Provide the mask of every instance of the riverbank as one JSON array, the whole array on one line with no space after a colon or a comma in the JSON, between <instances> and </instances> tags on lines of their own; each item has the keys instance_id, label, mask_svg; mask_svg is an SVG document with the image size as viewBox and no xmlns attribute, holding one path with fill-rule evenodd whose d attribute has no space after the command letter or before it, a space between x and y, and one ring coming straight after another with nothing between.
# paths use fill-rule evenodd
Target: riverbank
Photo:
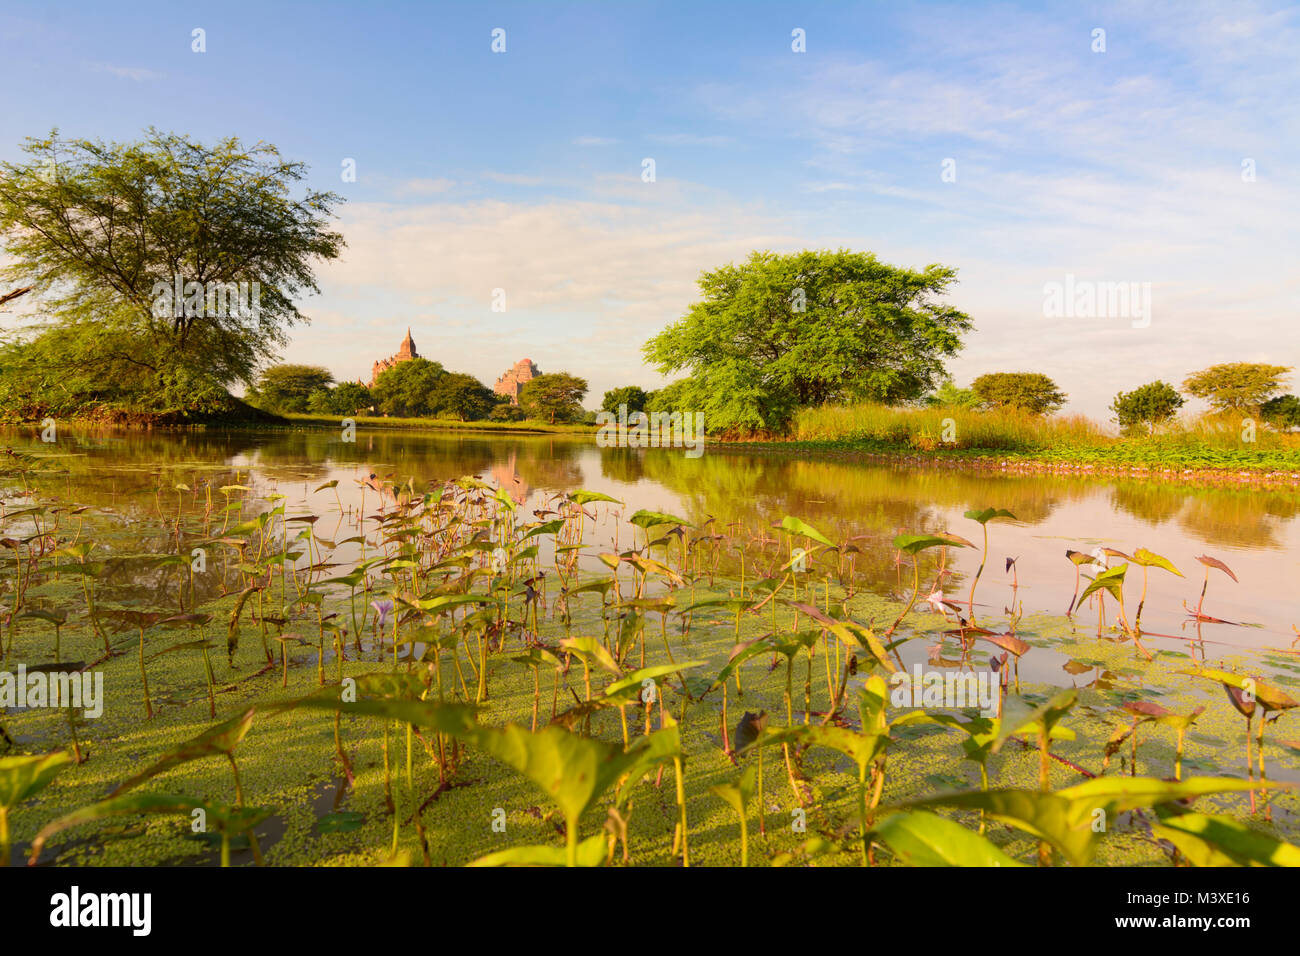
<instances>
[{"instance_id":1,"label":"riverbank","mask_svg":"<svg viewBox=\"0 0 1300 956\"><path fill-rule=\"evenodd\" d=\"M1012 452L976 448L922 451L905 445L865 441L801 441L783 440L714 442L711 447L750 454L847 460L912 467L1030 475L1036 474L1104 478L1130 478L1167 482L1186 482L1211 485L1250 485L1300 488L1300 452L1282 456L1272 452L1244 453L1226 456L1219 449L1209 449L1204 453L1170 454L1156 461L1142 457L1142 451L1128 448L1065 449Z\"/></svg>"},{"instance_id":2,"label":"riverbank","mask_svg":"<svg viewBox=\"0 0 1300 956\"><path fill-rule=\"evenodd\" d=\"M460 431L476 432L585 435L595 433L596 426L583 423L550 423L538 421L503 422L482 420L467 421L427 418L398 418L386 416L357 416L352 419L358 427ZM340 426L341 417L291 413L283 416L287 425L336 428Z\"/></svg>"}]
</instances>

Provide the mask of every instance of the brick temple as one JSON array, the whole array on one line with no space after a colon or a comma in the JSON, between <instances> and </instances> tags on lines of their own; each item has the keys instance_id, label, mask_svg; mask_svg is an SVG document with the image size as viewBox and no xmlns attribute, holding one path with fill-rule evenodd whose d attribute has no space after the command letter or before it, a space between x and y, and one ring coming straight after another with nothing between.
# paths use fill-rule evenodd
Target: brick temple
<instances>
[{"instance_id":1,"label":"brick temple","mask_svg":"<svg viewBox=\"0 0 1300 956\"><path fill-rule=\"evenodd\" d=\"M372 376L368 387L374 386L380 374L394 367L399 363L420 357L416 349L409 326L406 335L401 344L397 353L391 357L374 362L372 368Z\"/></svg>"},{"instance_id":2,"label":"brick temple","mask_svg":"<svg viewBox=\"0 0 1300 956\"><path fill-rule=\"evenodd\" d=\"M498 378L493 387L495 393L509 397L512 405L518 405L519 394L524 384L541 374L539 370L529 358L523 358Z\"/></svg>"}]
</instances>

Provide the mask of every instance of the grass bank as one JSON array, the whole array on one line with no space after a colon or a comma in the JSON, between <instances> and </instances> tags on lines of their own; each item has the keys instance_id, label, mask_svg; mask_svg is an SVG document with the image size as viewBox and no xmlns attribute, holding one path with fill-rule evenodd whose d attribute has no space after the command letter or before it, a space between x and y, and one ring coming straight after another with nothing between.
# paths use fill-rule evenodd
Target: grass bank
<instances>
[{"instance_id":1,"label":"grass bank","mask_svg":"<svg viewBox=\"0 0 1300 956\"><path fill-rule=\"evenodd\" d=\"M1124 437L1109 434L1098 424L1082 416L1038 417L1022 413L948 408L911 409L868 405L805 409L797 415L786 438L775 440L788 446L857 452L872 455L958 463L1010 465L1052 470L1090 470L1164 474L1185 471L1207 471L1300 474L1300 434L1279 432L1258 424L1252 434L1240 425L1208 418L1180 422L1151 435Z\"/></svg>"}]
</instances>

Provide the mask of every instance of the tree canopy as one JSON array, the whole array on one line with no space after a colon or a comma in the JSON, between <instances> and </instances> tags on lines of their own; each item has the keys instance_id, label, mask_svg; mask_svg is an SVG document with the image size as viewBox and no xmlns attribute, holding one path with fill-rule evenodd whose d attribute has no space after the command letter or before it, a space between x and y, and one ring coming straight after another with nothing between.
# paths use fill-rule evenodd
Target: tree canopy
<instances>
[{"instance_id":1,"label":"tree canopy","mask_svg":"<svg viewBox=\"0 0 1300 956\"><path fill-rule=\"evenodd\" d=\"M292 364L278 364L267 367L260 375L255 389L249 389L248 398L268 411L301 413L308 410L308 400L312 393L320 389L328 388L333 382L333 375L324 367Z\"/></svg>"},{"instance_id":2,"label":"tree canopy","mask_svg":"<svg viewBox=\"0 0 1300 956\"><path fill-rule=\"evenodd\" d=\"M989 408L1017 409L1034 414L1047 414L1055 411L1065 404L1068 396L1059 389L1051 378L1041 373L1003 372L981 375L972 382L972 389L982 405Z\"/></svg>"},{"instance_id":3,"label":"tree canopy","mask_svg":"<svg viewBox=\"0 0 1300 956\"><path fill-rule=\"evenodd\" d=\"M440 377L434 385L427 401L432 413L437 416L457 418L462 421L485 418L496 405L496 397L494 392L473 376L465 373L447 373Z\"/></svg>"},{"instance_id":4,"label":"tree canopy","mask_svg":"<svg viewBox=\"0 0 1300 956\"><path fill-rule=\"evenodd\" d=\"M433 408L429 400L439 380L447 373L441 364L424 358L416 358L397 364L381 373L370 390L378 411L384 414L403 417L416 417L433 415Z\"/></svg>"},{"instance_id":5,"label":"tree canopy","mask_svg":"<svg viewBox=\"0 0 1300 956\"><path fill-rule=\"evenodd\" d=\"M799 407L858 400L894 403L919 397L944 378L943 360L959 352L962 334L973 327L969 316L939 300L955 281L956 269L934 264L919 271L891 266L866 253L838 250L781 254L755 251L748 260L703 273L698 281L702 300L643 347L647 360L666 374L686 372L685 384L675 395L681 408L704 412L709 430L780 428Z\"/></svg>"},{"instance_id":6,"label":"tree canopy","mask_svg":"<svg viewBox=\"0 0 1300 956\"><path fill-rule=\"evenodd\" d=\"M925 405L933 407L975 408L981 403L973 390L968 388L960 388L950 381L946 381L937 389L925 398Z\"/></svg>"},{"instance_id":7,"label":"tree canopy","mask_svg":"<svg viewBox=\"0 0 1300 956\"><path fill-rule=\"evenodd\" d=\"M1218 364L1190 375L1183 383L1184 390L1189 394L1207 401L1213 411L1222 413L1233 412L1252 415L1257 413L1261 405L1281 389L1285 378L1292 368L1285 366L1261 363L1235 362Z\"/></svg>"},{"instance_id":8,"label":"tree canopy","mask_svg":"<svg viewBox=\"0 0 1300 956\"><path fill-rule=\"evenodd\" d=\"M1110 406L1116 421L1122 428L1127 429L1144 426L1150 429L1171 419L1184 404L1185 400L1179 392L1170 385L1162 381L1156 381L1139 387L1128 393L1118 392Z\"/></svg>"},{"instance_id":9,"label":"tree canopy","mask_svg":"<svg viewBox=\"0 0 1300 956\"><path fill-rule=\"evenodd\" d=\"M312 392L308 399L308 410L314 413L347 416L352 416L371 407L375 402L368 388L356 382L345 381L332 388L321 388Z\"/></svg>"},{"instance_id":10,"label":"tree canopy","mask_svg":"<svg viewBox=\"0 0 1300 956\"><path fill-rule=\"evenodd\" d=\"M1276 427L1286 430L1294 428L1300 428L1300 397L1291 394L1287 394L1272 398L1262 404L1260 411L1261 418Z\"/></svg>"},{"instance_id":11,"label":"tree canopy","mask_svg":"<svg viewBox=\"0 0 1300 956\"><path fill-rule=\"evenodd\" d=\"M601 406L601 410L617 414L620 407L625 405L629 414L645 410L648 395L646 391L637 386L625 386L607 391L604 395Z\"/></svg>"},{"instance_id":12,"label":"tree canopy","mask_svg":"<svg viewBox=\"0 0 1300 956\"><path fill-rule=\"evenodd\" d=\"M539 375L524 384L520 392L519 403L532 418L549 422L579 420L583 415L582 400L588 389L587 381L571 374L562 372Z\"/></svg>"},{"instance_id":13,"label":"tree canopy","mask_svg":"<svg viewBox=\"0 0 1300 956\"><path fill-rule=\"evenodd\" d=\"M344 244L341 235L329 228L339 196L309 189L291 194L307 173L305 164L283 160L275 147L262 143L247 148L235 137L207 145L185 136L150 129L139 143L115 143L51 136L25 142L26 161L0 163L0 235L10 260L0 277L32 286L43 321L23 328L5 348L1 386L8 401L75 413L93 404L185 412L228 400L227 387L239 381L251 385L257 369L287 343L287 329L305 320L294 299L318 289L311 269L316 262L337 258Z\"/></svg>"}]
</instances>

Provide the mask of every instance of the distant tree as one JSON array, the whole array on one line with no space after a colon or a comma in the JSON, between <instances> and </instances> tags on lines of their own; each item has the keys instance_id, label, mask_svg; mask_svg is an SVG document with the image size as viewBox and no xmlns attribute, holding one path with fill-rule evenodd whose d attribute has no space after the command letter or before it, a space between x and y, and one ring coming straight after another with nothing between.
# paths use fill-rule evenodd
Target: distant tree
<instances>
[{"instance_id":1,"label":"distant tree","mask_svg":"<svg viewBox=\"0 0 1300 956\"><path fill-rule=\"evenodd\" d=\"M422 358L415 358L398 364L381 373L370 391L376 407L381 413L401 417L415 417L431 415L433 411L430 400L439 379L447 374L441 364Z\"/></svg>"},{"instance_id":2,"label":"distant tree","mask_svg":"<svg viewBox=\"0 0 1300 956\"><path fill-rule=\"evenodd\" d=\"M686 372L680 408L704 413L711 430L772 430L784 427L797 408L833 402L868 401L894 403L917 398L938 384L944 374L943 360L961 349L960 335L971 328L971 318L941 300L955 280L956 270L936 264L919 271L890 266L867 253L840 251L805 251L787 255L755 251L747 261L703 273L698 281L701 297L684 316L645 344L644 356L664 374Z\"/></svg>"},{"instance_id":3,"label":"distant tree","mask_svg":"<svg viewBox=\"0 0 1300 956\"><path fill-rule=\"evenodd\" d=\"M1150 430L1170 420L1186 402L1176 389L1162 381L1156 381L1139 387L1128 393L1118 392L1110 406L1118 424L1125 430L1140 427Z\"/></svg>"},{"instance_id":4,"label":"distant tree","mask_svg":"<svg viewBox=\"0 0 1300 956\"><path fill-rule=\"evenodd\" d=\"M489 420L506 422L523 420L527 417L525 410L507 401L497 403L491 410L488 416Z\"/></svg>"},{"instance_id":5,"label":"distant tree","mask_svg":"<svg viewBox=\"0 0 1300 956\"><path fill-rule=\"evenodd\" d=\"M604 411L617 414L621 405L626 405L628 413L644 411L648 395L643 389L637 386L623 386L606 392L602 401L601 408Z\"/></svg>"},{"instance_id":6,"label":"distant tree","mask_svg":"<svg viewBox=\"0 0 1300 956\"><path fill-rule=\"evenodd\" d=\"M302 413L308 411L308 398L315 390L327 388L333 381L331 373L324 367L292 364L281 364L268 367L259 376L255 393L262 407L270 411Z\"/></svg>"},{"instance_id":7,"label":"distant tree","mask_svg":"<svg viewBox=\"0 0 1300 956\"><path fill-rule=\"evenodd\" d=\"M583 411L581 402L589 387L586 381L570 374L561 372L540 375L525 383L520 393L519 402L530 417L553 423L557 421L571 421L581 418Z\"/></svg>"},{"instance_id":8,"label":"distant tree","mask_svg":"<svg viewBox=\"0 0 1300 956\"><path fill-rule=\"evenodd\" d=\"M960 388L950 381L946 381L937 389L925 398L925 405L932 407L974 408L980 404L980 400L972 389Z\"/></svg>"},{"instance_id":9,"label":"distant tree","mask_svg":"<svg viewBox=\"0 0 1300 956\"><path fill-rule=\"evenodd\" d=\"M485 418L495 405L495 393L473 376L465 373L446 373L438 379L428 397L428 403L434 415L454 417L462 421Z\"/></svg>"},{"instance_id":10,"label":"distant tree","mask_svg":"<svg viewBox=\"0 0 1300 956\"><path fill-rule=\"evenodd\" d=\"M1233 412L1252 415L1257 413L1260 406L1280 390L1287 374L1292 371L1291 367L1261 363L1236 362L1215 365L1189 376L1183 383L1183 390L1195 397L1205 399L1214 411L1222 413Z\"/></svg>"},{"instance_id":11,"label":"distant tree","mask_svg":"<svg viewBox=\"0 0 1300 956\"><path fill-rule=\"evenodd\" d=\"M1300 397L1290 394L1275 397L1263 403L1260 409L1260 415L1263 420L1281 429L1286 430L1300 427Z\"/></svg>"},{"instance_id":12,"label":"distant tree","mask_svg":"<svg viewBox=\"0 0 1300 956\"><path fill-rule=\"evenodd\" d=\"M700 410L690 404L693 392L693 383L686 379L681 379L647 394L647 399L643 410L648 413L661 412L671 413L675 411L683 412Z\"/></svg>"},{"instance_id":13,"label":"distant tree","mask_svg":"<svg viewBox=\"0 0 1300 956\"><path fill-rule=\"evenodd\" d=\"M1038 373L1017 373L1003 372L986 374L976 378L972 384L972 389L983 406L991 408L1019 409L1035 414L1044 414L1054 412L1065 404L1067 397L1048 376Z\"/></svg>"},{"instance_id":14,"label":"distant tree","mask_svg":"<svg viewBox=\"0 0 1300 956\"><path fill-rule=\"evenodd\" d=\"M308 399L308 410L316 414L348 416L352 416L370 408L373 403L373 399L368 389L356 382L344 381L332 389L320 389L312 393Z\"/></svg>"}]
</instances>

